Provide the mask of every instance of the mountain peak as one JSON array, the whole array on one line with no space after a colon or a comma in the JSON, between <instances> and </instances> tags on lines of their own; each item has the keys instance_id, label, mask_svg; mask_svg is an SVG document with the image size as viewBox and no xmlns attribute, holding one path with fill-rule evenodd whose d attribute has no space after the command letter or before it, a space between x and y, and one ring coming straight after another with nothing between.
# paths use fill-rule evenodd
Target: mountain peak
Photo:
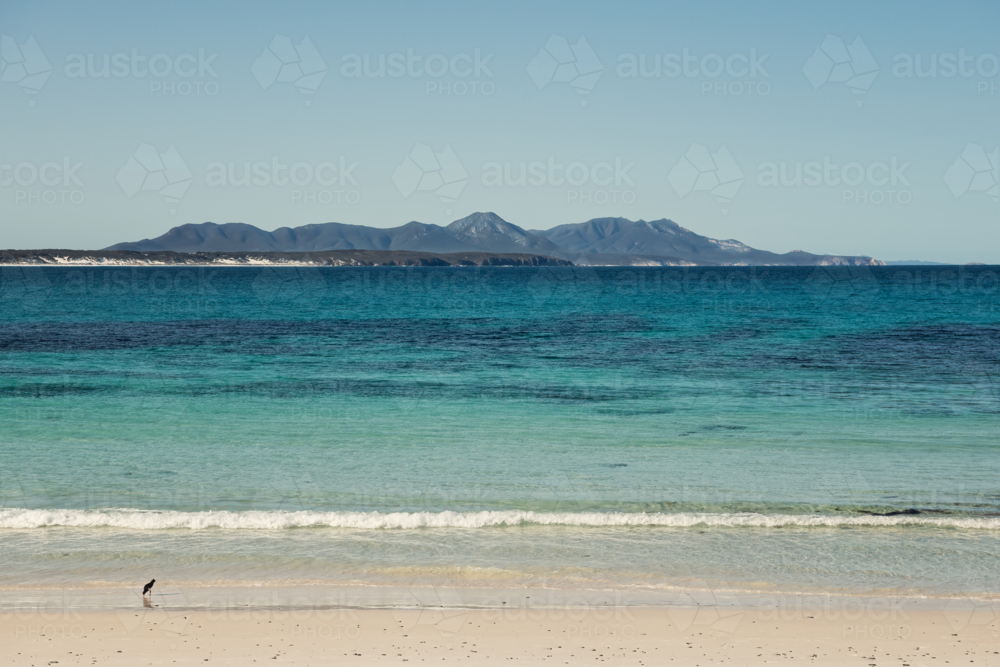
<instances>
[{"instance_id":1,"label":"mountain peak","mask_svg":"<svg viewBox=\"0 0 1000 667\"><path fill-rule=\"evenodd\" d=\"M494 212L475 212L465 217L455 221L456 222L475 220L480 221L486 221L508 223Z\"/></svg>"},{"instance_id":2,"label":"mountain peak","mask_svg":"<svg viewBox=\"0 0 1000 667\"><path fill-rule=\"evenodd\" d=\"M503 229L512 228L521 229L509 223L493 212L475 212L448 225L447 228L454 231L473 229Z\"/></svg>"},{"instance_id":3,"label":"mountain peak","mask_svg":"<svg viewBox=\"0 0 1000 667\"><path fill-rule=\"evenodd\" d=\"M483 249L489 247L492 251L515 252L527 252L549 255L560 252L561 248L548 240L506 221L493 212L477 212L449 224L445 229L461 242Z\"/></svg>"}]
</instances>

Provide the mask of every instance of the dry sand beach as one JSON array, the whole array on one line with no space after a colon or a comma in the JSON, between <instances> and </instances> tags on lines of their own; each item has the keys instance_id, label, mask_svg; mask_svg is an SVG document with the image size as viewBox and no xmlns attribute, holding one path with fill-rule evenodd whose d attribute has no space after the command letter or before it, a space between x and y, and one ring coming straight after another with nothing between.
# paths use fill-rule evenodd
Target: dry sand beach
<instances>
[{"instance_id":1,"label":"dry sand beach","mask_svg":"<svg viewBox=\"0 0 1000 667\"><path fill-rule=\"evenodd\" d=\"M204 664L243 665L259 663L306 665L348 664L457 663L517 664L535 662L568 665L610 664L621 665L798 664L914 667L951 664L1000 665L1000 627L997 601L787 597L749 607L732 598L715 605L654 607L512 607L469 609L445 607L398 609L235 607L212 609L185 609L157 603L107 611L58 610L52 604L4 610L0 623L2 665L183 665Z\"/></svg>"}]
</instances>

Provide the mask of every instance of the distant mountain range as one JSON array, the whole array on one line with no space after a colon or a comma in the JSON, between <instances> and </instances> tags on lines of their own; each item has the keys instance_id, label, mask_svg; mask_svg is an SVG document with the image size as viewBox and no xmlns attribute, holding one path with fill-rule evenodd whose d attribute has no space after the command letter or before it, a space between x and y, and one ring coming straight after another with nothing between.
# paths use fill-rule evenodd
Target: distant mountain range
<instances>
[{"instance_id":1,"label":"distant mountain range","mask_svg":"<svg viewBox=\"0 0 1000 667\"><path fill-rule=\"evenodd\" d=\"M669 220L634 221L623 218L600 218L581 223L560 225L548 230L526 230L502 219L494 213L476 213L445 226L413 222L391 229L336 223L313 224L293 228L283 227L270 232L242 223L207 223L181 225L156 238L113 245L107 251L239 252L316 252L336 250L400 250L436 253L473 252L532 254L560 258L584 265L647 265L654 266L713 265L884 265L881 261L861 256L818 255L798 250L782 254L752 248L736 240L718 240L699 235Z\"/></svg>"}]
</instances>

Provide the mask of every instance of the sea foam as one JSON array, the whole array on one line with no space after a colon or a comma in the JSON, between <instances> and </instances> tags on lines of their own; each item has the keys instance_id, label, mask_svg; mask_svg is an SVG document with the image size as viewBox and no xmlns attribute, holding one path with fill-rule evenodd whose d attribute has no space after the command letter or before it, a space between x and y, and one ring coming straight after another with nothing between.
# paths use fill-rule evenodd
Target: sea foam
<instances>
[{"instance_id":1,"label":"sea foam","mask_svg":"<svg viewBox=\"0 0 1000 667\"><path fill-rule=\"evenodd\" d=\"M848 515L806 515L743 513L544 513L528 511L432 512L402 512L222 511L183 512L128 509L79 510L73 509L21 509L10 508L0 510L0 528L23 529L64 526L85 528L106 527L139 530L188 529L265 530L325 527L363 530L450 528L471 529L536 525L547 526L604 527L743 527L766 528L797 527L880 527L913 526L987 530L1000 530L1000 518L949 517Z\"/></svg>"}]
</instances>

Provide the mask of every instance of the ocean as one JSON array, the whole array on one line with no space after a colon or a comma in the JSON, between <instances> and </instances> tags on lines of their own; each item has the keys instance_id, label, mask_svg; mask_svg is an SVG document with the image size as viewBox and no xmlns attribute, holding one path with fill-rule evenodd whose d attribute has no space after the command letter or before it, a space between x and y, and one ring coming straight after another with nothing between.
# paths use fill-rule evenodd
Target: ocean
<instances>
[{"instance_id":1,"label":"ocean","mask_svg":"<svg viewBox=\"0 0 1000 667\"><path fill-rule=\"evenodd\" d=\"M1000 588L1000 318L998 267L609 267L605 268L7 267L0 272L0 591L12 596L29 591L130 586L154 578L190 597L213 588L347 586L374 592L409 587L624 591L648 599L687 590L765 594L780 592L933 597L995 595Z\"/></svg>"}]
</instances>

